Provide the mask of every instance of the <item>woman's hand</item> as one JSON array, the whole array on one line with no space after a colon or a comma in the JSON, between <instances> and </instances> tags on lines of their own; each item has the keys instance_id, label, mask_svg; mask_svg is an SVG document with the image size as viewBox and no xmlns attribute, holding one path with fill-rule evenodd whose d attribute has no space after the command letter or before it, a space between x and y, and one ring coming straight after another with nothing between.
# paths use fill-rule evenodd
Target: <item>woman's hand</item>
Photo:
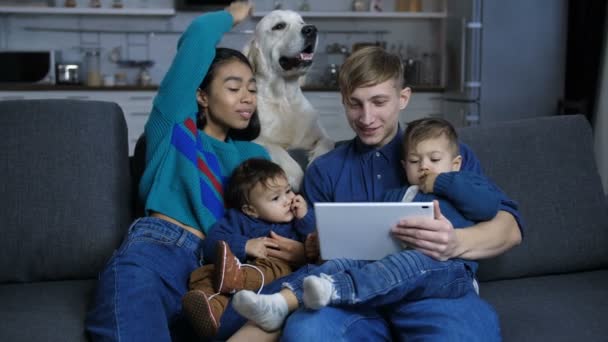
<instances>
[{"instance_id":1,"label":"woman's hand","mask_svg":"<svg viewBox=\"0 0 608 342\"><path fill-rule=\"evenodd\" d=\"M315 232L308 234L305 240L304 244L306 256L309 262L313 263L317 262L320 256L320 250L318 238L318 234L315 230Z\"/></svg>"},{"instance_id":2,"label":"woman's hand","mask_svg":"<svg viewBox=\"0 0 608 342\"><path fill-rule=\"evenodd\" d=\"M269 239L277 246L275 247L270 247L266 250L269 257L275 257L284 261L294 266L301 266L306 264L306 255L304 247L304 244L298 241L283 237L271 231Z\"/></svg>"},{"instance_id":3,"label":"woman's hand","mask_svg":"<svg viewBox=\"0 0 608 342\"><path fill-rule=\"evenodd\" d=\"M278 246L273 241L265 237L258 238L247 240L245 247L246 255L250 257L257 258L267 258L269 248L275 248Z\"/></svg>"},{"instance_id":4,"label":"woman's hand","mask_svg":"<svg viewBox=\"0 0 608 342\"><path fill-rule=\"evenodd\" d=\"M393 236L411 247L437 260L444 261L458 256L458 252L460 242L453 226L441 213L438 201L433 201L434 211L434 218L416 217L401 220L391 229Z\"/></svg>"},{"instance_id":5,"label":"woman's hand","mask_svg":"<svg viewBox=\"0 0 608 342\"><path fill-rule=\"evenodd\" d=\"M226 11L232 15L233 19L233 26L235 26L241 22L249 16L253 9L253 4L249 1L233 1L227 8L226 6Z\"/></svg>"}]
</instances>

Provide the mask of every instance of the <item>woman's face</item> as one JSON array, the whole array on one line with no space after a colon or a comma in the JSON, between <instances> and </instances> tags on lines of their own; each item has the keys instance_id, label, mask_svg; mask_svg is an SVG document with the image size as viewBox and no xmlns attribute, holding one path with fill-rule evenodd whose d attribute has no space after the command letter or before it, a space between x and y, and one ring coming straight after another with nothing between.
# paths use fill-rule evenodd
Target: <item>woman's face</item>
<instances>
[{"instance_id":1,"label":"woman's face","mask_svg":"<svg viewBox=\"0 0 608 342\"><path fill-rule=\"evenodd\" d=\"M245 64L238 60L234 60L225 63L217 68L214 79L210 83L208 91L199 91L197 94L197 101L204 111L207 121L203 131L209 135L219 140L225 140L227 133L229 129L243 129L247 127L256 108L257 103L256 94L257 90L254 76L250 68Z\"/></svg>"}]
</instances>

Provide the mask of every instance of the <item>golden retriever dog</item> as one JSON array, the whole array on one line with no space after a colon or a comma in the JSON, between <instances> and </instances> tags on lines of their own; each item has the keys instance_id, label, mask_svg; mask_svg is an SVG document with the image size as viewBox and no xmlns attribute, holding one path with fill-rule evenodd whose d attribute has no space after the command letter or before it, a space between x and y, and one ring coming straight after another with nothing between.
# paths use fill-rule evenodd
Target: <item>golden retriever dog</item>
<instances>
[{"instance_id":1,"label":"golden retriever dog","mask_svg":"<svg viewBox=\"0 0 608 342\"><path fill-rule=\"evenodd\" d=\"M261 132L259 138L255 140L266 148L273 160L283 168L293 189L298 191L303 175L303 170L287 151L291 149L302 149L306 151L310 161L332 149L334 144L320 125L318 114L306 98L300 87L300 80L311 67L317 43L317 30L315 26L306 24L300 15L295 12L287 10L275 10L264 16L257 24L253 38L244 51L252 63L257 81L258 99L258 112L261 124Z\"/></svg>"}]
</instances>

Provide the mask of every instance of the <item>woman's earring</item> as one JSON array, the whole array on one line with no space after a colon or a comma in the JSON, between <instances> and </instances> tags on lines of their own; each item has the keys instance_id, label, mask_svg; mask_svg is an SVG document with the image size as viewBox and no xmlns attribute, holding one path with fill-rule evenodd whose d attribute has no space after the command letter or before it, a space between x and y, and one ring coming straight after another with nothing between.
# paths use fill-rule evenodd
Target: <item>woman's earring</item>
<instances>
[{"instance_id":1,"label":"woman's earring","mask_svg":"<svg viewBox=\"0 0 608 342\"><path fill-rule=\"evenodd\" d=\"M197 128L201 130L203 129L206 123L206 118L204 109L201 108L198 112L197 115Z\"/></svg>"}]
</instances>

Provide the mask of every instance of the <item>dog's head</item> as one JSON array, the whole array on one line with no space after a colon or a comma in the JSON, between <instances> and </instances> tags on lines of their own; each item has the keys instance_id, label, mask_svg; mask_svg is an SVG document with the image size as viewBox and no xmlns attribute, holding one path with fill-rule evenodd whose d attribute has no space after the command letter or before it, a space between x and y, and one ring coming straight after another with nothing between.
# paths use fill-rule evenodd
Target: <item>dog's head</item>
<instances>
[{"instance_id":1,"label":"dog's head","mask_svg":"<svg viewBox=\"0 0 608 342\"><path fill-rule=\"evenodd\" d=\"M253 65L256 73L280 75L284 77L298 77L305 74L312 64L317 41L317 28L313 25L307 25L299 14L293 11L285 10L275 10L263 17L257 24L254 37L245 51Z\"/></svg>"}]
</instances>

